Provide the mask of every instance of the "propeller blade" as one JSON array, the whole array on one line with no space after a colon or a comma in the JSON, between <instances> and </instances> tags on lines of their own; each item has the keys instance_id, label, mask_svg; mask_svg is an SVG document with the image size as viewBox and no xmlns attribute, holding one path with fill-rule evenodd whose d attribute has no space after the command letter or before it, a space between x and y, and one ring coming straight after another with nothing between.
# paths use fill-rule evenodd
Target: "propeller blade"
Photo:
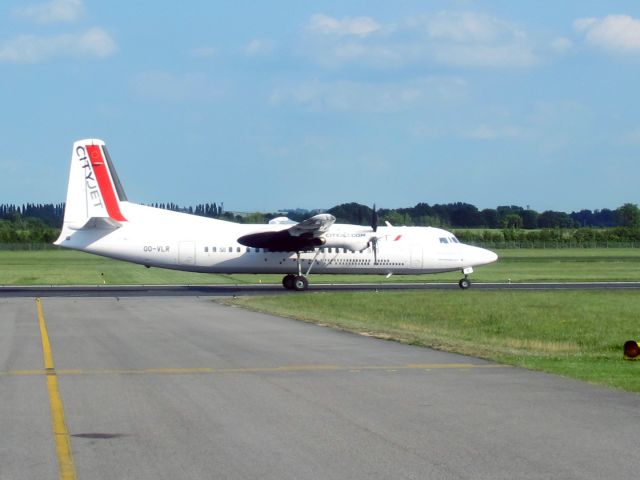
<instances>
[{"instance_id":1,"label":"propeller blade","mask_svg":"<svg viewBox=\"0 0 640 480\"><path fill-rule=\"evenodd\" d=\"M374 233L377 231L378 225L379 220L378 215L376 208L376 207L375 203L373 206L371 227Z\"/></svg>"},{"instance_id":2,"label":"propeller blade","mask_svg":"<svg viewBox=\"0 0 640 480\"><path fill-rule=\"evenodd\" d=\"M377 263L377 243L378 239L375 234L377 231L379 219L375 203L374 203L372 211L371 226L372 230L374 234L370 239L370 243L373 251L374 257L374 265L378 264Z\"/></svg>"},{"instance_id":3,"label":"propeller blade","mask_svg":"<svg viewBox=\"0 0 640 480\"><path fill-rule=\"evenodd\" d=\"M378 241L377 237L373 236L371 240L371 243L374 256L374 265L377 265L377 241Z\"/></svg>"}]
</instances>

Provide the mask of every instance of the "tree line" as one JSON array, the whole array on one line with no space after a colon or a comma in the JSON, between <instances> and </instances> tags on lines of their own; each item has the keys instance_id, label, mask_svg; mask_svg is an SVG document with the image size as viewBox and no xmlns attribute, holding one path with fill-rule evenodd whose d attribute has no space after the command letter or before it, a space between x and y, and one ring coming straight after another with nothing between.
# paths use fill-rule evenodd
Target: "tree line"
<instances>
[{"instance_id":1,"label":"tree line","mask_svg":"<svg viewBox=\"0 0 640 480\"><path fill-rule=\"evenodd\" d=\"M511 228L499 229L470 229L460 230L452 229L461 242L487 247L500 248L519 247L553 248L562 247L601 247L624 246L640 246L640 227L618 227L600 228L584 227L582 228L549 228L533 230L528 230Z\"/></svg>"},{"instance_id":2,"label":"tree line","mask_svg":"<svg viewBox=\"0 0 640 480\"><path fill-rule=\"evenodd\" d=\"M558 243L586 243L633 242L640 241L640 210L636 204L627 203L616 209L584 210L569 213L549 210L541 212L513 205L481 210L471 204L457 202L446 204L434 204L420 203L413 207L392 209L380 208L377 212L380 224L387 222L399 226L432 226L453 229L470 229L474 230L456 231L461 240L473 243L528 242L537 244L541 242ZM56 239L63 220L64 204L28 204L21 205L0 204L0 243L48 243ZM300 221L316 213L325 211L334 215L339 223L371 225L374 210L369 206L356 203L345 203L326 210L285 209L276 213L259 213L241 214L225 211L222 203L204 203L193 206L181 206L175 203L154 203L153 207L243 223L264 223L278 216L287 216L293 220Z\"/></svg>"},{"instance_id":3,"label":"tree line","mask_svg":"<svg viewBox=\"0 0 640 480\"><path fill-rule=\"evenodd\" d=\"M422 202L411 208L386 209L382 208L378 210L379 219L395 225L431 226L447 228L523 229L528 230L540 229L576 228L635 227L640 226L640 209L634 204L628 203L615 210L605 209L591 211L586 209L569 213L549 210L541 212L517 206L501 206L480 210L472 204L459 202L455 203L430 205ZM373 211L371 207L355 203L347 203L332 208L327 211L334 215L341 222L365 225L370 223Z\"/></svg>"}]
</instances>

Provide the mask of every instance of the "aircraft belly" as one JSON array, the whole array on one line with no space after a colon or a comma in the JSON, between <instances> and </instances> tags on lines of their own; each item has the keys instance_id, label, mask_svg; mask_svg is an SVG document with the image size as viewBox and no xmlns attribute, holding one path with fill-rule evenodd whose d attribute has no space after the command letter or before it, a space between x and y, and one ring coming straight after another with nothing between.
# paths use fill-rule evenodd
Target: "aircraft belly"
<instances>
[{"instance_id":1,"label":"aircraft belly","mask_svg":"<svg viewBox=\"0 0 640 480\"><path fill-rule=\"evenodd\" d=\"M285 253L252 253L244 252L231 254L203 252L199 249L194 250L193 242L159 242L155 245L129 242L115 233L98 238L83 238L78 247L84 251L149 266L196 272L221 273L235 273L284 274L297 272L296 254ZM382 256L378 259L378 264L374 265L373 256L365 254L351 255L319 255L312 267L311 274L372 274L385 275L391 273L397 275L437 273L457 270L461 268L459 260L449 259L424 258L419 267L413 256L411 260L398 257ZM301 254L301 272L306 273L313 261L314 254Z\"/></svg>"},{"instance_id":2,"label":"aircraft belly","mask_svg":"<svg viewBox=\"0 0 640 480\"><path fill-rule=\"evenodd\" d=\"M280 273L284 274L297 272L297 265L296 256L285 253L281 254L274 253L270 254L264 254L244 253L235 257L227 257L223 254L199 255L198 264L207 271L225 273ZM301 269L304 274L313 263L312 273L364 274L417 273L414 269L403 266L398 261L396 265L385 264L373 265L373 260L364 256L346 257L336 257L324 258L320 256L313 262L313 255L303 254L301 261Z\"/></svg>"}]
</instances>

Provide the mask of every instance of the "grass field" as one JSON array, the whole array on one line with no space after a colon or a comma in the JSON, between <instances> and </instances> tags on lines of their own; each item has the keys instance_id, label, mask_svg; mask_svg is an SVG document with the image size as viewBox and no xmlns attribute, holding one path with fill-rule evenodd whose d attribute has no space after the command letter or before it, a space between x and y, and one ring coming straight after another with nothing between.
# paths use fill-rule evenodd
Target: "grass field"
<instances>
[{"instance_id":1,"label":"grass field","mask_svg":"<svg viewBox=\"0 0 640 480\"><path fill-rule=\"evenodd\" d=\"M101 284L206 284L243 283L280 283L282 275L226 275L189 273L159 269L147 269L142 266L68 250L17 251L0 251L0 285ZM549 281L627 281L640 280L640 249L522 249L497 251L500 257L497 263L478 268L472 276L472 281L498 282ZM312 275L311 283L427 281L456 281L462 276L457 272L445 274L414 276L393 276L388 280L378 275Z\"/></svg>"},{"instance_id":2,"label":"grass field","mask_svg":"<svg viewBox=\"0 0 640 480\"><path fill-rule=\"evenodd\" d=\"M622 346L626 340L640 338L640 295L634 291L539 291L531 292L467 291L408 291L400 292L382 291L377 293L364 292L314 293L276 297L245 297L229 300L232 304L289 317L400 341L489 359L504 363L558 374L640 393L640 361L623 361Z\"/></svg>"}]
</instances>

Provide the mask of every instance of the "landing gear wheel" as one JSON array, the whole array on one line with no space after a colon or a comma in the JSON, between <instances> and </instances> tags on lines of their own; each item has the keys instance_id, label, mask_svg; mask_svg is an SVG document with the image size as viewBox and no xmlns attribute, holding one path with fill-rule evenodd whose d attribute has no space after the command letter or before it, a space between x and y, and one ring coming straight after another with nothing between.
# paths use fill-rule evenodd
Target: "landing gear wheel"
<instances>
[{"instance_id":1,"label":"landing gear wheel","mask_svg":"<svg viewBox=\"0 0 640 480\"><path fill-rule=\"evenodd\" d=\"M297 291L303 291L307 290L308 286L308 281L305 276L299 275L301 276L295 276L295 278L293 283L294 287L293 288Z\"/></svg>"},{"instance_id":2,"label":"landing gear wheel","mask_svg":"<svg viewBox=\"0 0 640 480\"><path fill-rule=\"evenodd\" d=\"M289 274L283 278L282 283L285 289L292 290L296 287L294 287L294 283L296 276L297 275Z\"/></svg>"},{"instance_id":3,"label":"landing gear wheel","mask_svg":"<svg viewBox=\"0 0 640 480\"><path fill-rule=\"evenodd\" d=\"M470 287L471 283L467 278L464 278L459 281L459 287L462 289L467 289Z\"/></svg>"}]
</instances>

